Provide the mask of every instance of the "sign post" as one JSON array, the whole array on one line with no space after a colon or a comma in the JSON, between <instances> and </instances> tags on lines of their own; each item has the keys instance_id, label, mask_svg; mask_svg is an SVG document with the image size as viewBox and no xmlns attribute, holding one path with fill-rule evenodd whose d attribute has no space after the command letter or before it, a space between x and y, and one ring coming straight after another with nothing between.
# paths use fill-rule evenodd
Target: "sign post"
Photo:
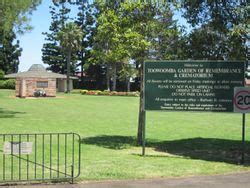
<instances>
[{"instance_id":1,"label":"sign post","mask_svg":"<svg viewBox=\"0 0 250 188\"><path fill-rule=\"evenodd\" d=\"M145 109L143 112L145 115L144 116L145 120L143 121L142 130L142 156L145 156L145 152L146 140L145 141L146 137L146 115Z\"/></svg>"},{"instance_id":2,"label":"sign post","mask_svg":"<svg viewBox=\"0 0 250 188\"><path fill-rule=\"evenodd\" d=\"M244 77L245 63L244 61L146 61L144 64L144 111L183 111L214 112L234 112L234 87L243 87L245 81ZM243 118L244 130L245 132L245 116L243 113ZM145 153L145 143L143 143L143 156ZM145 141L145 128L144 126L143 139ZM250 97L246 99L246 101L250 103Z\"/></svg>"},{"instance_id":3,"label":"sign post","mask_svg":"<svg viewBox=\"0 0 250 188\"><path fill-rule=\"evenodd\" d=\"M245 113L243 113L242 116L242 151L241 164L244 164L245 160Z\"/></svg>"},{"instance_id":4,"label":"sign post","mask_svg":"<svg viewBox=\"0 0 250 188\"><path fill-rule=\"evenodd\" d=\"M250 112L250 88L246 87L236 87L234 90L234 112L238 113L242 113L242 152L241 163L244 164L245 158L244 160L245 152L245 116L246 116L245 114Z\"/></svg>"}]
</instances>

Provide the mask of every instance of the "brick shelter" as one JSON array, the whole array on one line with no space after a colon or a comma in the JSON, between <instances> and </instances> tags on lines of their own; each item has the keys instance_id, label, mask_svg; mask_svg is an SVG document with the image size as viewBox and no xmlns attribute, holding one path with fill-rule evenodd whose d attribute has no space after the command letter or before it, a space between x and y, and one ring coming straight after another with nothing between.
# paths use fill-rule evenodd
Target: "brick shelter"
<instances>
[{"instance_id":1,"label":"brick shelter","mask_svg":"<svg viewBox=\"0 0 250 188\"><path fill-rule=\"evenodd\" d=\"M55 97L56 95L56 91L66 91L66 75L50 72L46 71L46 70L42 65L38 64L33 64L27 72L23 72L12 74L7 75L4 77L9 78L16 78L16 96L19 97L33 97L35 96L35 92L40 91L44 92L48 97ZM71 79L70 84L71 89L73 89L72 85L72 81Z\"/></svg>"}]
</instances>

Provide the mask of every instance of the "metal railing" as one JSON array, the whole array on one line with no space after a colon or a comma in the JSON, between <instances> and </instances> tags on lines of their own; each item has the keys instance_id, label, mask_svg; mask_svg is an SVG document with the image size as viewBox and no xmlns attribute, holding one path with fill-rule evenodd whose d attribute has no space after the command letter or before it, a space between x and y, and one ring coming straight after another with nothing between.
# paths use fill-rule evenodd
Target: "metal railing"
<instances>
[{"instance_id":1,"label":"metal railing","mask_svg":"<svg viewBox=\"0 0 250 188\"><path fill-rule=\"evenodd\" d=\"M0 183L4 183L26 181L46 181L50 180L57 181L72 181L80 175L81 156L80 137L77 133L45 133L43 134L0 134Z\"/></svg>"}]
</instances>

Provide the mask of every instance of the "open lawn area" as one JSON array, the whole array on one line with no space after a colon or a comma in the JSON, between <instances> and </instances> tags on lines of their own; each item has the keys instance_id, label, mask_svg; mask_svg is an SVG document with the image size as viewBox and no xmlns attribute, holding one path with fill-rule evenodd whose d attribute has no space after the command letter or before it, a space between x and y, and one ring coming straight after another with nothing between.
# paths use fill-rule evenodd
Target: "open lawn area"
<instances>
[{"instance_id":1,"label":"open lawn area","mask_svg":"<svg viewBox=\"0 0 250 188\"><path fill-rule=\"evenodd\" d=\"M226 173L250 170L250 166L246 165L244 166L238 165L241 157L240 153L241 139L241 114L225 113L204 113L170 112L147 112L146 136L147 140L146 156L141 158L141 147L136 147L136 141L139 97L95 96L89 96L77 94L58 94L58 98L28 99L21 99L13 97L15 91L7 90L0 90L0 127L1 133L32 133L65 132L74 132L81 135L82 158L81 175L79 180L124 179L132 179L187 176ZM246 127L247 153L246 157L249 165L250 157L250 118L247 117Z\"/></svg>"}]
</instances>

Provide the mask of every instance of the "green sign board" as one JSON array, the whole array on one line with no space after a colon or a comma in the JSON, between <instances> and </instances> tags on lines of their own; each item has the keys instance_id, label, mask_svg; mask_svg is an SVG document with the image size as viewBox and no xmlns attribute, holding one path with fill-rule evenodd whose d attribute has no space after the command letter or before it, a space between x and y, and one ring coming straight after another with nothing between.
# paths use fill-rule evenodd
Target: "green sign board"
<instances>
[{"instance_id":1,"label":"green sign board","mask_svg":"<svg viewBox=\"0 0 250 188\"><path fill-rule=\"evenodd\" d=\"M227 61L181 61L149 62L150 61L144 63L144 110L156 110L179 111L197 111L220 112L233 112L234 108L233 104L234 88L244 86L244 62L235 61L231 62Z\"/></svg>"}]
</instances>

